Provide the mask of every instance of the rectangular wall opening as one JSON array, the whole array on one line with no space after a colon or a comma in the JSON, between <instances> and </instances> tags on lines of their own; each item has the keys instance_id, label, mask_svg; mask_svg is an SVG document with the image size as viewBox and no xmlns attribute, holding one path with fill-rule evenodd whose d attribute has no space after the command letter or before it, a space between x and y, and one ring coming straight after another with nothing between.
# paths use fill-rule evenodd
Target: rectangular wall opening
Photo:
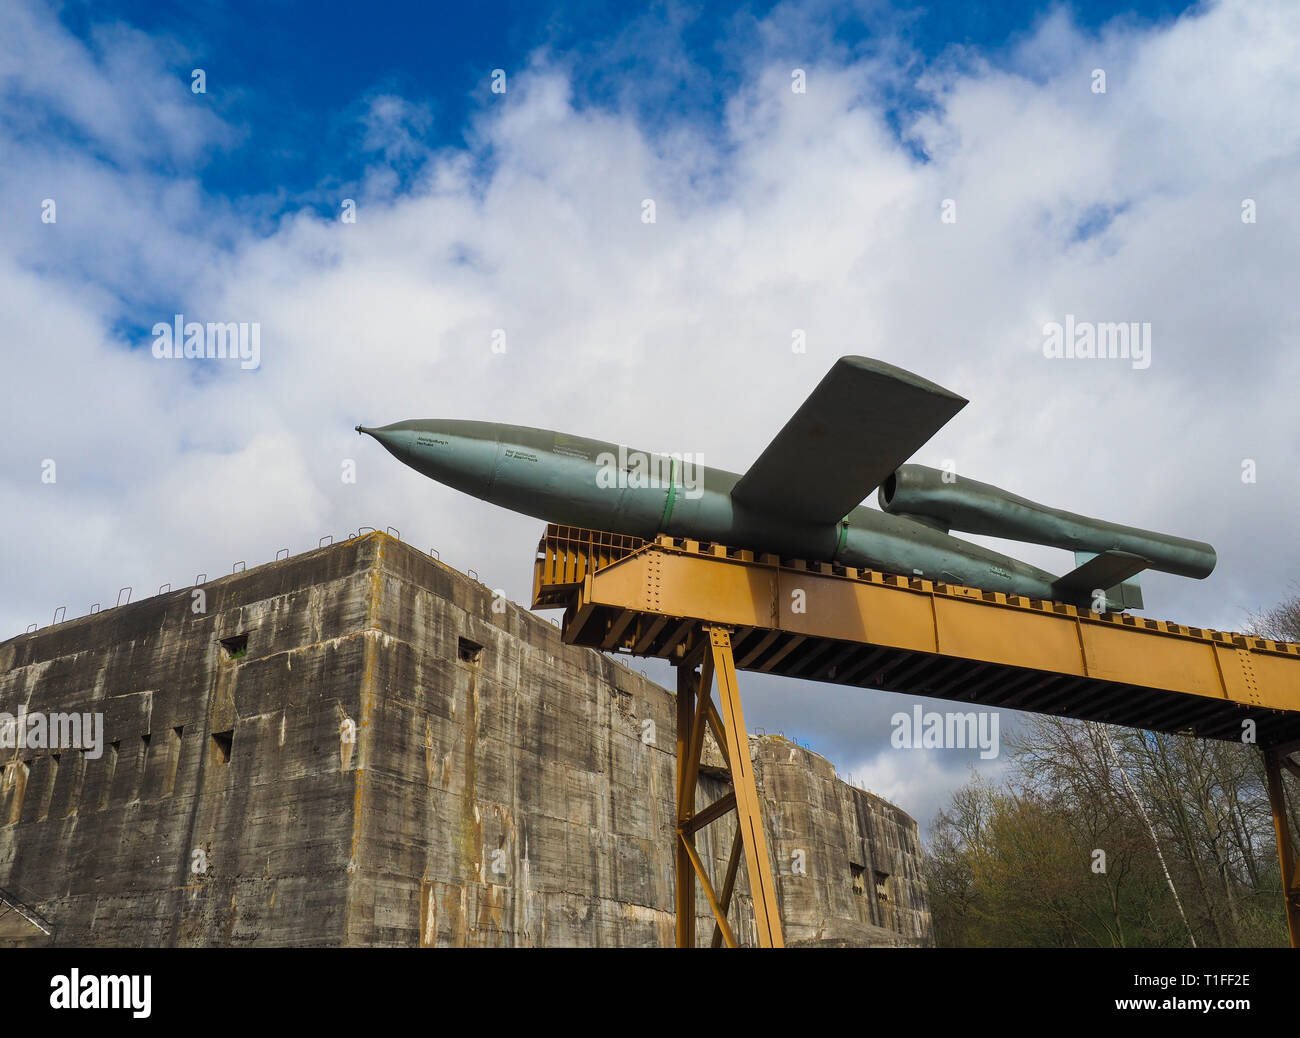
<instances>
[{"instance_id":1,"label":"rectangular wall opening","mask_svg":"<svg viewBox=\"0 0 1300 1038\"><path fill-rule=\"evenodd\" d=\"M63 812L64 817L76 816L80 811L88 765L86 754L87 750L84 748L78 749L69 766L75 769L69 783L69 789Z\"/></svg>"},{"instance_id":2,"label":"rectangular wall opening","mask_svg":"<svg viewBox=\"0 0 1300 1038\"><path fill-rule=\"evenodd\" d=\"M855 863L850 863L850 867L852 891L855 896L865 896L865 867Z\"/></svg>"},{"instance_id":3,"label":"rectangular wall opening","mask_svg":"<svg viewBox=\"0 0 1300 1038\"><path fill-rule=\"evenodd\" d=\"M107 764L100 793L99 810L105 809L110 804L113 783L117 767L120 748L120 740L114 740L109 745L107 755Z\"/></svg>"},{"instance_id":4,"label":"rectangular wall opening","mask_svg":"<svg viewBox=\"0 0 1300 1038\"><path fill-rule=\"evenodd\" d=\"M458 639L458 657L461 661L474 665L480 663L483 650L483 646L463 637Z\"/></svg>"},{"instance_id":5,"label":"rectangular wall opening","mask_svg":"<svg viewBox=\"0 0 1300 1038\"><path fill-rule=\"evenodd\" d=\"M233 730L219 733L213 733L211 738L213 757L214 761L219 764L226 764L230 761L233 741Z\"/></svg>"},{"instance_id":6,"label":"rectangular wall opening","mask_svg":"<svg viewBox=\"0 0 1300 1038\"><path fill-rule=\"evenodd\" d=\"M46 784L42 792L40 809L36 820L44 821L49 817L55 786L57 782L60 759L60 755L52 752L47 759L48 763L46 767Z\"/></svg>"},{"instance_id":7,"label":"rectangular wall opening","mask_svg":"<svg viewBox=\"0 0 1300 1038\"><path fill-rule=\"evenodd\" d=\"M12 765L13 770L9 774L9 785L12 792L12 796L9 807L9 812L6 824L14 824L18 822L21 816L22 805L26 794L31 764L27 762L19 761Z\"/></svg>"},{"instance_id":8,"label":"rectangular wall opening","mask_svg":"<svg viewBox=\"0 0 1300 1038\"><path fill-rule=\"evenodd\" d=\"M247 655L248 634L244 633L219 640L227 659L237 659Z\"/></svg>"},{"instance_id":9,"label":"rectangular wall opening","mask_svg":"<svg viewBox=\"0 0 1300 1038\"><path fill-rule=\"evenodd\" d=\"M168 737L167 754L167 770L164 781L162 796L167 797L172 795L174 791L175 781L179 766L183 732L183 726L172 728Z\"/></svg>"}]
</instances>

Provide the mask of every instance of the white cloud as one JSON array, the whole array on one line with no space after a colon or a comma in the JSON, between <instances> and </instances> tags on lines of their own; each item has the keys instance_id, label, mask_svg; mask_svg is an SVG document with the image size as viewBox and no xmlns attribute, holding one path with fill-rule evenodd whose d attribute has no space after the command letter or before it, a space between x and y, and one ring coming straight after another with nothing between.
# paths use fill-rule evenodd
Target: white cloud
<instances>
[{"instance_id":1,"label":"white cloud","mask_svg":"<svg viewBox=\"0 0 1300 1038\"><path fill-rule=\"evenodd\" d=\"M954 789L970 780L973 770L989 781L999 784L1005 775L1007 766L1004 759L984 761L962 751L885 748L875 755L855 762L840 770L841 777L903 809L916 820L923 834L927 833L939 810L947 806Z\"/></svg>"}]
</instances>

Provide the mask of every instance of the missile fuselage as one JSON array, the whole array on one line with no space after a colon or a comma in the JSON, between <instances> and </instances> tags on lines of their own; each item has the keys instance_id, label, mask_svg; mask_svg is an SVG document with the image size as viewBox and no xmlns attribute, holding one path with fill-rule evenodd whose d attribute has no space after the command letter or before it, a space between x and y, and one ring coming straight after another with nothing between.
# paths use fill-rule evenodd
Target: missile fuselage
<instances>
[{"instance_id":1,"label":"missile fuselage","mask_svg":"<svg viewBox=\"0 0 1300 1038\"><path fill-rule=\"evenodd\" d=\"M730 496L741 476L724 470L664 460L658 465L662 478L646 480L642 469L611 471L611 460L665 458L663 454L630 450L622 445L535 428L485 422L452 420L409 420L374 429L357 427L377 440L398 459L432 479L477 498L549 522L621 533L649 539L660 533L807 560L830 562L1050 600L1054 574L948 534L924 522L859 505L837 523L807 524L745 509Z\"/></svg>"}]
</instances>

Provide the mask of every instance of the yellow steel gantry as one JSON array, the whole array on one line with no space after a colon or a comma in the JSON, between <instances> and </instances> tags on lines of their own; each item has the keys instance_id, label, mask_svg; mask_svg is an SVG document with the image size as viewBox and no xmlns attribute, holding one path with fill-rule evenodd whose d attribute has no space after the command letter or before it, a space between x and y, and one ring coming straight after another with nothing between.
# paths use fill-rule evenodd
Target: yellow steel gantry
<instances>
[{"instance_id":1,"label":"yellow steel gantry","mask_svg":"<svg viewBox=\"0 0 1300 1038\"><path fill-rule=\"evenodd\" d=\"M1300 772L1289 754L1300 749L1300 645L1117 614L1096 614L1070 605L822 563L808 563L661 535L653 540L549 524L535 561L533 608L564 608L563 637L567 643L671 660L678 668L677 698L676 933L678 947L695 946L694 886L697 880L716 919L712 945L738 943L726 917L743 848L760 946L783 946L779 911L736 680L737 668L1221 740L1255 742L1264 752L1291 945L1300 948L1300 870L1288 828L1282 771ZM696 832L734 810L738 828L720 891L715 888L693 844ZM705 729L711 730L731 775L733 791L697 812L695 793ZM713 705L712 685L716 675L722 712Z\"/></svg>"}]
</instances>

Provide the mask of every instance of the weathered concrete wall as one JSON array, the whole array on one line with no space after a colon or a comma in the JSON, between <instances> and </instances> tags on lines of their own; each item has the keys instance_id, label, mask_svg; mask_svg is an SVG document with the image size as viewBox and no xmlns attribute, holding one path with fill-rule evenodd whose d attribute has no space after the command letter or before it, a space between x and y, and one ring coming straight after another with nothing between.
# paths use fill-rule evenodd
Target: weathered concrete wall
<instances>
[{"instance_id":1,"label":"weathered concrete wall","mask_svg":"<svg viewBox=\"0 0 1300 1038\"><path fill-rule=\"evenodd\" d=\"M553 625L398 541L374 534L208 583L202 604L187 589L0 643L0 711L103 711L106 746L99 761L71 749L0 748L0 888L18 892L55 927L55 943L93 945L508 945L659 946L673 943L672 852L675 711L673 695L603 654L563 645ZM928 944L930 931L915 822L893 806L838 781L827 761L778 737L751 738L788 943ZM735 823L726 818L701 835L701 852L721 874ZM742 936L753 925L742 866L734 918ZM706 776L698 800L707 804L726 788ZM699 940L707 944L713 927L701 894ZM12 928L0 931L0 944L24 941Z\"/></svg>"}]
</instances>

